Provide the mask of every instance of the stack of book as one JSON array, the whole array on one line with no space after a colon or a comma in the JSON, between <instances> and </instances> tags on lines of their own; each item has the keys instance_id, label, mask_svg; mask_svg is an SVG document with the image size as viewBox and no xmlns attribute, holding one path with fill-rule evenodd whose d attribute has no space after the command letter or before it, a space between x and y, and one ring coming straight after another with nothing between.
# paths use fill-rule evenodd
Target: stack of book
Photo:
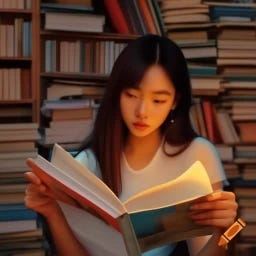
<instances>
[{"instance_id":1,"label":"stack of book","mask_svg":"<svg viewBox=\"0 0 256 256\"><path fill-rule=\"evenodd\" d=\"M223 68L224 74L228 73L232 66L237 67L234 71L242 74L247 72L246 68L252 66L256 66L256 36L255 32L256 20L255 21L256 13L256 4L251 1L243 1L239 3L239 1L204 1L209 5L210 11L210 16L212 21L215 22L219 32L217 38L218 53L217 64ZM225 70L226 66L230 69Z\"/></svg>"},{"instance_id":2,"label":"stack of book","mask_svg":"<svg viewBox=\"0 0 256 256\"><path fill-rule=\"evenodd\" d=\"M49 127L41 128L42 136L42 144L52 144L56 142L61 143L78 143L83 141L90 133L93 127L94 119L98 106L93 99L60 99L56 100L45 100L41 110L44 116L49 118L50 122Z\"/></svg>"},{"instance_id":3,"label":"stack of book","mask_svg":"<svg viewBox=\"0 0 256 256\"><path fill-rule=\"evenodd\" d=\"M37 213L33 211L26 208L23 204L19 202L15 203L2 203L1 201L0 206L0 255L32 255L45 256L45 239L42 228L38 222L38 218ZM2 188L0 188L1 194L2 196Z\"/></svg>"},{"instance_id":4,"label":"stack of book","mask_svg":"<svg viewBox=\"0 0 256 256\"><path fill-rule=\"evenodd\" d=\"M247 227L241 232L240 237L239 243L235 243L236 255L248 255L250 256L255 255L256 249L255 242L256 244L256 224L255 213L256 209L255 204L256 206L256 179L255 175L256 171L255 166L255 148L254 151L254 164L246 164L242 170L242 178L238 179L235 179L234 183L235 187L234 191L236 194L238 203L240 207L240 215L247 223Z\"/></svg>"},{"instance_id":5,"label":"stack of book","mask_svg":"<svg viewBox=\"0 0 256 256\"><path fill-rule=\"evenodd\" d=\"M256 38L255 29L256 5L255 1L233 1L204 1L205 4L209 5L211 21L216 24L217 32L216 36L217 42L217 61L218 72L222 78L221 85L224 92L219 98L218 102L218 107L230 117L235 131L238 135L239 141L231 144L233 148L233 163L227 166L227 174L238 200L240 215L247 223L248 228L242 231L240 236L235 245L235 251L234 255L248 255L250 256L255 254L255 222L255 196L256 176L255 145L256 139L255 135L256 121L255 110L254 112L256 97ZM229 138L231 133L230 131L225 138Z\"/></svg>"},{"instance_id":6,"label":"stack of book","mask_svg":"<svg viewBox=\"0 0 256 256\"><path fill-rule=\"evenodd\" d=\"M37 149L35 146L35 142L38 138L38 123L9 123L7 124L0 124L0 255L20 255L17 253L26 253L37 252L37 255L44 255L44 246L45 242L42 230L39 226L37 214L24 206L24 199L27 182L24 177L24 172L29 170L26 164L26 159L29 157L37 157Z\"/></svg>"},{"instance_id":7,"label":"stack of book","mask_svg":"<svg viewBox=\"0 0 256 256\"><path fill-rule=\"evenodd\" d=\"M214 66L215 62L213 61L216 57L216 49L215 40L211 36L210 31L213 25L210 23L209 10L208 6L204 4L199 0L190 0L188 1L161 1L160 6L162 17L163 22L165 27L167 36L178 43L182 49L185 56L188 59L189 65L191 64L193 68L192 71L200 70L200 66L196 66L192 64L205 64L202 66L209 65L210 67ZM216 70L210 68L211 72ZM194 75L193 71L191 74ZM216 74L215 72L212 74Z\"/></svg>"},{"instance_id":8,"label":"stack of book","mask_svg":"<svg viewBox=\"0 0 256 256\"><path fill-rule=\"evenodd\" d=\"M218 94L220 91L220 79L216 77L217 72L216 63L217 52L215 39L212 35L212 29L214 28L214 24L210 22L209 11L209 7L200 0L191 0L187 1L159 1L159 7L161 11L161 16L163 21L167 36L178 44L181 48L185 57L188 62L189 71L192 78L192 87L194 95L207 95Z\"/></svg>"}]
</instances>

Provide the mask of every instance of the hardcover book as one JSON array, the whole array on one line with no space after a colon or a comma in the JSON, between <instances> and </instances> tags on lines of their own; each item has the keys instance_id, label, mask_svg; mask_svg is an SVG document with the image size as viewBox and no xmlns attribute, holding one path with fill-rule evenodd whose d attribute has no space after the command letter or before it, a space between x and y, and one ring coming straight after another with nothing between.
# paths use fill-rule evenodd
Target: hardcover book
<instances>
[{"instance_id":1,"label":"hardcover book","mask_svg":"<svg viewBox=\"0 0 256 256\"><path fill-rule=\"evenodd\" d=\"M196 236L210 234L213 230L209 227L203 227L194 224L189 217L189 206L193 200L212 192L212 187L205 169L201 162L197 161L179 177L175 179L148 189L137 194L123 202L114 194L106 184L59 145L55 144L53 150L51 161L45 159L39 155L34 159L28 159L27 163L41 180L60 195L60 204L71 228L78 239L93 255L127 255L134 256L139 255L143 252L166 244Z\"/></svg>"}]
</instances>

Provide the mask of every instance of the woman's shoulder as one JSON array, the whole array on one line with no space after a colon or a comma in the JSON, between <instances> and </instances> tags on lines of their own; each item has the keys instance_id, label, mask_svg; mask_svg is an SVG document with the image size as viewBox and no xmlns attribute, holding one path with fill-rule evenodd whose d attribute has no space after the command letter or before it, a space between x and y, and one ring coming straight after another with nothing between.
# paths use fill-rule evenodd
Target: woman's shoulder
<instances>
[{"instance_id":1,"label":"woman's shoulder","mask_svg":"<svg viewBox=\"0 0 256 256\"><path fill-rule=\"evenodd\" d=\"M189 147L190 148L194 150L207 150L216 151L216 148L212 142L211 142L207 139L203 137L196 137L191 143Z\"/></svg>"},{"instance_id":2,"label":"woman's shoulder","mask_svg":"<svg viewBox=\"0 0 256 256\"><path fill-rule=\"evenodd\" d=\"M208 139L201 137L197 137L192 141L190 146L189 147L189 151L187 155L189 157L192 159L196 159L202 162L202 163L206 168L208 174L212 183L213 184L220 181L225 181L226 179L225 173L223 167L219 153L217 149L212 142L211 143Z\"/></svg>"},{"instance_id":3,"label":"woman's shoulder","mask_svg":"<svg viewBox=\"0 0 256 256\"><path fill-rule=\"evenodd\" d=\"M91 171L96 175L99 177L101 177L101 174L98 162L96 157L93 151L89 148L88 148L84 150L78 153L78 154L75 158L81 163L84 165Z\"/></svg>"},{"instance_id":4,"label":"woman's shoulder","mask_svg":"<svg viewBox=\"0 0 256 256\"><path fill-rule=\"evenodd\" d=\"M191 143L187 149L186 152L188 157L189 155L191 158L195 158L201 161L206 162L220 162L220 156L218 151L214 144L207 139L203 137L196 137Z\"/></svg>"}]
</instances>

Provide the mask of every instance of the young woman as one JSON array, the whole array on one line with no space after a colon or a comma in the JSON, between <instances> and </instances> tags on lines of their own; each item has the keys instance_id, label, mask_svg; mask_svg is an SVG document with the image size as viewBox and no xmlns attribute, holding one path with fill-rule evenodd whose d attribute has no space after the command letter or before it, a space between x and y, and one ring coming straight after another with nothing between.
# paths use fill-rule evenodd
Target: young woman
<instances>
[{"instance_id":1,"label":"young woman","mask_svg":"<svg viewBox=\"0 0 256 256\"><path fill-rule=\"evenodd\" d=\"M212 226L216 228L211 236L194 238L187 241L189 251L191 256L219 256L224 254L224 249L217 245L221 233L233 223L236 215L237 205L234 194L222 190L225 177L221 162L213 145L207 140L197 135L192 128L189 115L191 103L191 94L190 81L185 58L177 45L167 38L155 35L145 35L131 42L122 52L115 63L97 116L92 134L76 158L86 165L108 185L118 196L121 200L125 200L136 193L150 187L176 178L197 160L201 161L206 168L213 187L214 193L198 200L192 205L190 216L195 223ZM30 183L27 187L25 201L26 206L42 214L48 222L57 251L57 255L91 255L77 241L67 223L60 208L56 202L54 193L32 172L27 172L26 176ZM162 256L170 255L175 248L175 244L170 244L142 254Z\"/></svg>"}]
</instances>

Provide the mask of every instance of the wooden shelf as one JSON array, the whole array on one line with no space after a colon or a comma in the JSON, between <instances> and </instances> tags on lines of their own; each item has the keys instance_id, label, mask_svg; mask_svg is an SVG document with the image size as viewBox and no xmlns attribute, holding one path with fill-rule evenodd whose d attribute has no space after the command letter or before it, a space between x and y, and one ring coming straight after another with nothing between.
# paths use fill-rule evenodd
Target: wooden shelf
<instances>
[{"instance_id":1,"label":"wooden shelf","mask_svg":"<svg viewBox=\"0 0 256 256\"><path fill-rule=\"evenodd\" d=\"M34 102L34 100L32 99L22 99L20 100L0 100L0 105L20 105L29 104L33 104Z\"/></svg>"},{"instance_id":2,"label":"wooden shelf","mask_svg":"<svg viewBox=\"0 0 256 256\"><path fill-rule=\"evenodd\" d=\"M67 38L72 39L76 38L83 39L102 40L114 40L123 41L127 42L128 40L132 40L138 37L137 35L122 35L115 33L96 33L76 32L69 31L51 30L43 30L45 31L41 31L40 34L44 39L53 38L62 38L60 39Z\"/></svg>"},{"instance_id":3,"label":"wooden shelf","mask_svg":"<svg viewBox=\"0 0 256 256\"><path fill-rule=\"evenodd\" d=\"M32 60L32 58L28 57L14 57L0 56L0 62L4 61L19 62L31 62Z\"/></svg>"},{"instance_id":4,"label":"wooden shelf","mask_svg":"<svg viewBox=\"0 0 256 256\"><path fill-rule=\"evenodd\" d=\"M41 72L41 77L44 78L61 79L68 79L93 81L97 81L106 82L108 78L108 75L103 75L105 74L99 75L101 74L87 73L62 73L64 72L49 73L43 72L42 74Z\"/></svg>"},{"instance_id":5,"label":"wooden shelf","mask_svg":"<svg viewBox=\"0 0 256 256\"><path fill-rule=\"evenodd\" d=\"M32 10L24 9L0 9L0 14L1 16L16 17L30 18L32 15Z\"/></svg>"}]
</instances>

